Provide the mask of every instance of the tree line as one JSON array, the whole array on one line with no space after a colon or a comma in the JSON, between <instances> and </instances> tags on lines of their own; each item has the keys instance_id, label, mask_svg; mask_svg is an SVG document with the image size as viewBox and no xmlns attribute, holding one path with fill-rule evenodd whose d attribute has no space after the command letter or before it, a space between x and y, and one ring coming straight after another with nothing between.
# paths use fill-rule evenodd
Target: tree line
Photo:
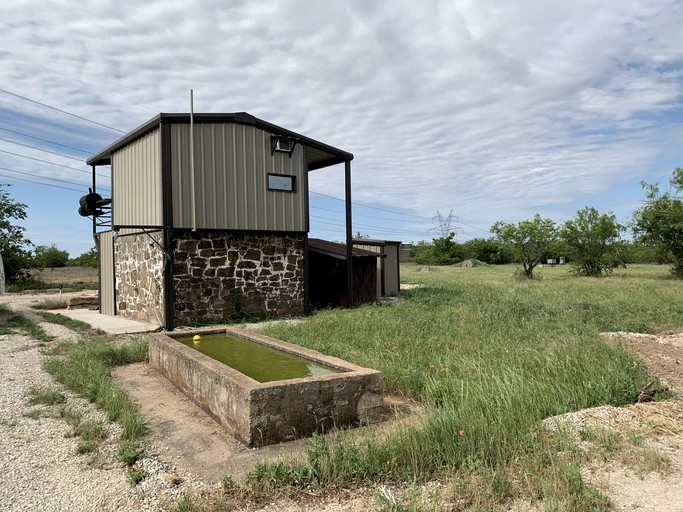
<instances>
[{"instance_id":1,"label":"tree line","mask_svg":"<svg viewBox=\"0 0 683 512\"><path fill-rule=\"evenodd\" d=\"M643 206L635 211L629 226L620 225L612 213L599 213L595 208L587 207L577 212L576 217L558 226L553 220L541 218L537 213L533 219L514 223L498 221L491 228L492 238L478 238L462 243L456 243L454 233L433 240L431 244L420 242L413 247L412 259L419 264L451 264L468 259L481 261L490 264L521 263L520 275L532 278L534 269L549 258L565 257L579 274L598 276L612 271L616 266L631 263L670 263L674 275L683 278L683 168L676 168L667 189L663 191L658 184L641 183L647 194ZM6 282L14 282L28 278L30 268L53 268L65 266L97 266L97 252L95 248L71 259L68 252L53 245L36 247L25 236L25 229L16 223L26 218L27 205L15 201L9 194L9 185L0 184L0 252L4 265ZM625 241L620 237L629 229L633 235L633 241Z\"/></svg>"},{"instance_id":2,"label":"tree line","mask_svg":"<svg viewBox=\"0 0 683 512\"><path fill-rule=\"evenodd\" d=\"M634 212L632 219L628 226L620 224L612 213L601 213L591 206L579 210L574 218L559 226L551 219L545 219L536 213L533 219L514 223L500 221L491 226L492 239L478 238L459 244L454 239L454 233L433 240L431 244L421 242L415 245L411 256L418 264L452 264L469 258L491 264L520 263L519 275L533 279L534 268L550 259L566 258L577 273L588 276L600 276L611 272L615 267L629 263L670 263L674 275L683 278L683 169L676 168L666 191L661 191L659 184L641 183L647 193L644 204ZM623 240L620 236L629 230L633 234L633 241Z\"/></svg>"}]
</instances>

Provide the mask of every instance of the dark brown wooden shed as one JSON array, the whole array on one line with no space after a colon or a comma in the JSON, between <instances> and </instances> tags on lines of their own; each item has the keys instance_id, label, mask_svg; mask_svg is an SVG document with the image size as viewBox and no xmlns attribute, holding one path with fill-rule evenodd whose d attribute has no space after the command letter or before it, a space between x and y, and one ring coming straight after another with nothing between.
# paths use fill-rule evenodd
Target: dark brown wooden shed
<instances>
[{"instance_id":1,"label":"dark brown wooden shed","mask_svg":"<svg viewBox=\"0 0 683 512\"><path fill-rule=\"evenodd\" d=\"M309 266L308 270L310 282L310 303L314 308L319 309L330 307L348 307L347 278L347 248L345 244L338 243L317 239L308 239L309 258L308 262ZM352 305L377 301L377 260L386 255L361 249L353 248L353 286L354 294Z\"/></svg>"}]
</instances>

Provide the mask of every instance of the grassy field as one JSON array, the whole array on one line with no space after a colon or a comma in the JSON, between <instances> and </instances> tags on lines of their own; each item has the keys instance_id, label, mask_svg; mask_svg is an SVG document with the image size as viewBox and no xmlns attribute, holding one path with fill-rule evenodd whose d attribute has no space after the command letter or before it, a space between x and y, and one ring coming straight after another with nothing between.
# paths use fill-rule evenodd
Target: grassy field
<instances>
[{"instance_id":1,"label":"grassy field","mask_svg":"<svg viewBox=\"0 0 683 512\"><path fill-rule=\"evenodd\" d=\"M31 278L25 282L9 284L7 286L7 291L12 293L30 290L37 290L58 289L62 287L64 291L85 290L96 290L98 287L98 269L89 267L63 267L52 269L35 269L30 272Z\"/></svg>"},{"instance_id":2,"label":"grassy field","mask_svg":"<svg viewBox=\"0 0 683 512\"><path fill-rule=\"evenodd\" d=\"M583 483L570 440L542 431L541 418L596 405L633 403L639 389L651 380L643 363L624 349L607 343L598 335L602 331L654 332L683 326L682 282L672 279L665 266L631 266L603 279L576 277L567 273L567 267L542 268L542 280L517 281L511 266L470 268L432 267L429 272L420 272L416 266L403 266L402 281L423 286L402 293L403 301L393 305L369 305L350 310L322 311L303 324L270 326L267 334L383 371L388 392L406 395L426 405L429 412L422 425L397 430L384 439L359 441L344 432L331 441L317 439L306 461L259 466L249 481L257 489L277 485L314 486L415 482L433 478L450 479L456 497L482 509L494 508L518 495L543 502L551 510L588 510L605 508L608 500Z\"/></svg>"}]
</instances>

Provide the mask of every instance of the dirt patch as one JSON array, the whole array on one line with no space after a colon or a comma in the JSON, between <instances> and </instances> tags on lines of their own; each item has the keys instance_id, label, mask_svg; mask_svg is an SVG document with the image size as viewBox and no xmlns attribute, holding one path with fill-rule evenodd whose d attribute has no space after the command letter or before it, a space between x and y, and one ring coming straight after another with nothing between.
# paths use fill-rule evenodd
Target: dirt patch
<instances>
[{"instance_id":1,"label":"dirt patch","mask_svg":"<svg viewBox=\"0 0 683 512\"><path fill-rule=\"evenodd\" d=\"M273 461L283 458L303 456L311 440L304 439L250 450L235 440L229 430L219 424L184 395L166 379L147 364L140 363L117 368L113 374L140 407L149 422L151 452L164 462L194 474L207 483L218 483L223 475L229 475L240 481L258 462ZM422 416L420 407L396 397L385 397L384 424L356 429L360 433L375 434L402 421L415 421Z\"/></svg>"},{"instance_id":2,"label":"dirt patch","mask_svg":"<svg viewBox=\"0 0 683 512\"><path fill-rule=\"evenodd\" d=\"M583 467L582 472L585 479L605 492L611 499L615 510L624 511L630 510L676 512L683 510L683 387L683 331L670 331L657 335L620 332L603 334L604 337L626 348L641 357L652 373L660 378L661 382L675 393L675 397L663 402L641 403L622 408L604 406L587 409L547 419L543 423L550 428L567 427L579 437L589 431L599 436L606 431L608 438L610 432L639 439L640 446L612 456L602 462L594 460Z\"/></svg>"}]
</instances>

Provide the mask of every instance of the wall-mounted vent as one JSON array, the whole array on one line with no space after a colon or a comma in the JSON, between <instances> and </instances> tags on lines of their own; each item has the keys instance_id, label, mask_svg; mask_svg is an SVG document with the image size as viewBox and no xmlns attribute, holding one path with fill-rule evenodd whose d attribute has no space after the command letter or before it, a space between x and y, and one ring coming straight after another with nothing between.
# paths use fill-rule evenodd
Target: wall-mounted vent
<instances>
[{"instance_id":1,"label":"wall-mounted vent","mask_svg":"<svg viewBox=\"0 0 683 512\"><path fill-rule=\"evenodd\" d=\"M291 138L280 136L271 136L272 147L271 148L271 154L274 154L276 152L282 152L287 153L291 157L293 152L296 145L296 140Z\"/></svg>"}]
</instances>

